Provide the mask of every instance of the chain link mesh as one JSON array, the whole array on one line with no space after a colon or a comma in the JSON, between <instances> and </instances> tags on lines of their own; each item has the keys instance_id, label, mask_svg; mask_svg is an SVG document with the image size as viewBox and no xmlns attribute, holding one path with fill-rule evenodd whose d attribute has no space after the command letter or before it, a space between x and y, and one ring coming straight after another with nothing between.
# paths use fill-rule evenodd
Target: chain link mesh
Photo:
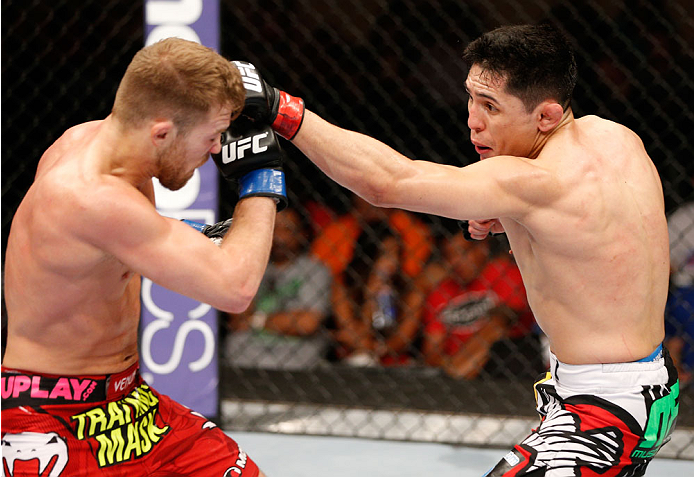
<instances>
[{"instance_id":1,"label":"chain link mesh","mask_svg":"<svg viewBox=\"0 0 694 477\"><path fill-rule=\"evenodd\" d=\"M449 442L504 447L523 438L536 422L531 384L545 364L543 338L524 312L522 291L508 272L508 245L502 237L491 240L489 249L464 252L469 263L479 254L493 263L479 286L504 297L501 304L470 299L449 313L466 323L470 336L460 337L468 356L454 366L430 351L436 327L424 317L442 280L460 273L451 263L458 225L436 217L372 209L326 178L289 143L282 142L290 158L286 167L291 201L298 217L287 214L282 256L275 251L263 288L250 312L243 316L223 316L220 349L222 410L227 428ZM468 138L466 99L462 85L467 72L460 58L464 45L485 31L504 24L551 20L569 36L577 50L579 80L572 104L577 115L596 114L625 124L639 134L662 176L667 213L676 218L670 237L684 257L675 272L668 310L668 346L679 359L683 383L678 430L694 426L692 389L685 385L694 358L694 315L691 278L694 221L688 207L694 200L693 109L687 98L694 97L693 6L688 0L627 1L395 0L223 0L221 10L222 54L257 64L270 83L304 98L311 109L336 124L374 136L409 157L462 166L476 160ZM107 115L126 64L143 44L142 3L117 1L51 2L7 0L2 5L2 108L2 238L4 251L12 216L32 180L40 155L67 127ZM377 310L378 299L369 300L380 268L389 256L373 243L391 243L399 269L394 298ZM660 455L694 459L692 431L679 433ZM221 216L231 215L234 200L222 187ZM392 324L392 314L407 318L410 328Z\"/></svg>"}]
</instances>

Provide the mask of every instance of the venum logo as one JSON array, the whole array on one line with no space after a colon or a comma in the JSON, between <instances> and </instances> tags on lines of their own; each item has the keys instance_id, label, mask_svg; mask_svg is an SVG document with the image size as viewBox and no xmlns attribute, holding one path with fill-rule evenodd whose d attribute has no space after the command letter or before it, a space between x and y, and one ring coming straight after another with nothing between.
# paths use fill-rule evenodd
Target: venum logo
<instances>
[{"instance_id":1,"label":"venum logo","mask_svg":"<svg viewBox=\"0 0 694 477\"><path fill-rule=\"evenodd\" d=\"M2 439L2 452L3 468L7 468L9 472L9 477L15 476L15 464L20 461L38 460L38 469L40 476L48 469L48 477L59 477L68 463L68 449L65 439L54 432L46 433L23 432L16 434L7 433ZM17 475L24 475L23 470L17 470ZM52 468L49 468L52 462Z\"/></svg>"},{"instance_id":2,"label":"venum logo","mask_svg":"<svg viewBox=\"0 0 694 477\"><path fill-rule=\"evenodd\" d=\"M119 380L114 383L114 388L116 392L124 391L129 385L133 383L134 379L135 379L136 373L134 370L130 375L123 378Z\"/></svg>"},{"instance_id":3,"label":"venum logo","mask_svg":"<svg viewBox=\"0 0 694 477\"><path fill-rule=\"evenodd\" d=\"M269 148L261 144L261 140L267 138L269 133L267 131L259 134L228 143L222 149L222 162L225 164L232 162L238 159L243 159L245 155L246 151L250 150L254 155L265 151Z\"/></svg>"}]
</instances>

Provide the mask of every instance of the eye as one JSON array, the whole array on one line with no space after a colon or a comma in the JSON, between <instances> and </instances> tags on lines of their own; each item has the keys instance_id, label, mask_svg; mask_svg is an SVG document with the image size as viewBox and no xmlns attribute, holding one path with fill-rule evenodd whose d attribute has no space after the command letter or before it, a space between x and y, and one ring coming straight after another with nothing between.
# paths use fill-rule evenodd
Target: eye
<instances>
[{"instance_id":1,"label":"eye","mask_svg":"<svg viewBox=\"0 0 694 477\"><path fill-rule=\"evenodd\" d=\"M486 103L486 105L485 106L488 111L492 112L497 111L497 109L494 105L490 103Z\"/></svg>"}]
</instances>

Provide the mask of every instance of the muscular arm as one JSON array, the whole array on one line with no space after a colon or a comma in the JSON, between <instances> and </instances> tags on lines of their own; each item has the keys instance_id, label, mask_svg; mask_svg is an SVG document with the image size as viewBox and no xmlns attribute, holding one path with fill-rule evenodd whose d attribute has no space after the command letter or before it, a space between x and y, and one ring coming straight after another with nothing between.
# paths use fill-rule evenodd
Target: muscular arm
<instances>
[{"instance_id":1,"label":"muscular arm","mask_svg":"<svg viewBox=\"0 0 694 477\"><path fill-rule=\"evenodd\" d=\"M385 207L394 207L460 219L487 219L491 217L521 217L529 210L530 206L547 200L558 192L547 171L534 165L531 160L509 156L499 156L463 167L456 167L425 161L410 160L377 140L359 133L342 129L329 123L310 111L306 111L303 123L293 143L330 178L353 191L374 205Z\"/></svg>"},{"instance_id":2,"label":"muscular arm","mask_svg":"<svg viewBox=\"0 0 694 477\"><path fill-rule=\"evenodd\" d=\"M221 246L217 247L203 235L177 220L162 217L147 198L137 190L114 179L107 179L99 189L99 194L84 203L86 220L81 223L91 224L77 231L84 240L114 256L131 270L167 288L208 304L221 310L236 313L244 310L255 295L268 261L276 210L275 202L268 198L250 198L239 201L234 214L234 221Z\"/></svg>"}]
</instances>

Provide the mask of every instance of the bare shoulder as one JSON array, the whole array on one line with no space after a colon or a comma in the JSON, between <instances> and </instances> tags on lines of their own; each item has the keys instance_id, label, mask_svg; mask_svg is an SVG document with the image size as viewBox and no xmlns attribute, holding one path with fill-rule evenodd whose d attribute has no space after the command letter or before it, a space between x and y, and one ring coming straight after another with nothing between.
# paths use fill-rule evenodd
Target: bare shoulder
<instances>
[{"instance_id":1,"label":"bare shoulder","mask_svg":"<svg viewBox=\"0 0 694 477\"><path fill-rule=\"evenodd\" d=\"M529 205L545 204L554 200L561 196L564 191L563 185L558 179L554 166L550 161L539 159L532 159L515 156L498 156L484 160L480 163L489 168L501 188Z\"/></svg>"},{"instance_id":2,"label":"bare shoulder","mask_svg":"<svg viewBox=\"0 0 694 477\"><path fill-rule=\"evenodd\" d=\"M74 126L68 129L45 151L40 160L37 169L37 177L38 177L54 166L73 160L96 133L103 121L92 121Z\"/></svg>"},{"instance_id":3,"label":"bare shoulder","mask_svg":"<svg viewBox=\"0 0 694 477\"><path fill-rule=\"evenodd\" d=\"M616 138L622 141L632 142L636 144L643 145L640 137L633 131L627 127L619 123L594 115L588 115L576 119L575 122L582 132L589 134L594 137L603 138L611 138L613 142Z\"/></svg>"},{"instance_id":4,"label":"bare shoulder","mask_svg":"<svg viewBox=\"0 0 694 477\"><path fill-rule=\"evenodd\" d=\"M50 168L38 178L34 186L32 207L37 218L41 216L41 222L54 224L51 228L66 238L71 237L79 242L99 248L103 248L104 242L116 238L120 231L127 230L128 221L143 215L155 214L155 208L144 193L123 179L94 170L78 160L67 161Z\"/></svg>"}]
</instances>

